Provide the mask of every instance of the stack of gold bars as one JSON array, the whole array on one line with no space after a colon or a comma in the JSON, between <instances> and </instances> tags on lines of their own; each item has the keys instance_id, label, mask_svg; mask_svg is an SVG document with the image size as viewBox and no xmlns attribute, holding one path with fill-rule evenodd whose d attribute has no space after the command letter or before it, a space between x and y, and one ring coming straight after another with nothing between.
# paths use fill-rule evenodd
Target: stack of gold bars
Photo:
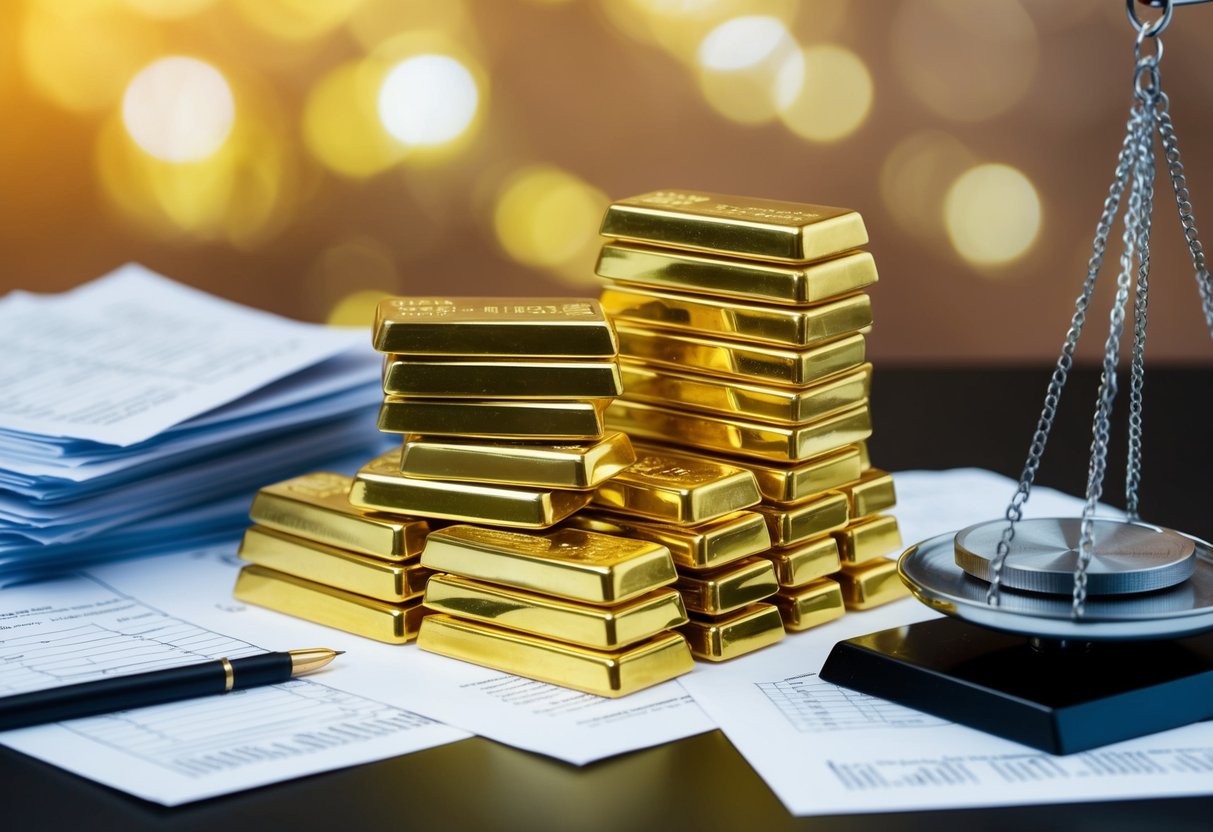
<instances>
[{"instance_id":1,"label":"stack of gold bars","mask_svg":"<svg viewBox=\"0 0 1213 832\"><path fill-rule=\"evenodd\" d=\"M777 591L771 598L787 628L800 631L840 616L845 608L866 609L906 595L893 561L883 558L901 547L895 518L881 514L895 503L891 476L870 466L864 441L872 433L868 405L872 365L865 363L865 335L872 323L870 300L862 289L878 280L872 255L856 248L868 240L861 216L845 209L679 191L662 191L614 203L603 220L602 235L613 239L603 246L597 272L610 282L600 299L618 332L624 393L607 411L607 424L647 443L640 450L656 459L682 460L745 469L755 476L762 501L752 509L764 519L773 545L761 558L774 569ZM698 656L723 659L777 639L767 604L758 603L733 613L690 598L690 594L711 595L720 576L733 577L728 570L696 572L714 564L679 561L694 630L687 630ZM607 484L598 503L613 512L633 510L614 484ZM765 593L771 579L754 568L735 576L740 585L754 580L748 599ZM618 526L637 534L639 511Z\"/></svg>"}]
</instances>

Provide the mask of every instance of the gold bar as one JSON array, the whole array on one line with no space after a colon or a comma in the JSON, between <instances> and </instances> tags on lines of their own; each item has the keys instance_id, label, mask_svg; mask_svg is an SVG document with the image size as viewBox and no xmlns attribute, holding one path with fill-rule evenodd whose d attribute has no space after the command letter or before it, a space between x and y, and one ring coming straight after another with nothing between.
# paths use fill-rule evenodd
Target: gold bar
<instances>
[{"instance_id":1,"label":"gold bar","mask_svg":"<svg viewBox=\"0 0 1213 832\"><path fill-rule=\"evenodd\" d=\"M595 607L464 579L456 576L439 574L433 577L427 586L424 603L431 609L457 617L522 631L547 638L600 649L611 649L641 641L686 622L687 618L681 595L673 589L658 589L623 604L607 607Z\"/></svg>"},{"instance_id":2,"label":"gold bar","mask_svg":"<svg viewBox=\"0 0 1213 832\"><path fill-rule=\"evenodd\" d=\"M854 481L841 486L837 489L847 494L851 504L851 516L862 517L889 510L896 505L896 497L892 475L880 469L871 468L865 471Z\"/></svg>"},{"instance_id":3,"label":"gold bar","mask_svg":"<svg viewBox=\"0 0 1213 832\"><path fill-rule=\"evenodd\" d=\"M860 454L861 470L869 470L872 466L867 444L866 441L860 441L855 444Z\"/></svg>"},{"instance_id":4,"label":"gold bar","mask_svg":"<svg viewBox=\"0 0 1213 832\"><path fill-rule=\"evenodd\" d=\"M462 355L511 357L550 356L611 357L617 352L617 344L610 325L597 301L584 298L489 298L389 297L380 301L376 311L373 334L373 347L380 352L419 355Z\"/></svg>"},{"instance_id":5,"label":"gold bar","mask_svg":"<svg viewBox=\"0 0 1213 832\"><path fill-rule=\"evenodd\" d=\"M878 276L872 255L864 251L854 251L806 266L790 266L652 248L625 242L608 242L602 247L596 270L600 276L623 283L643 285L678 291L736 298L766 303L797 305L815 303L856 291L877 282Z\"/></svg>"},{"instance_id":6,"label":"gold bar","mask_svg":"<svg viewBox=\"0 0 1213 832\"><path fill-rule=\"evenodd\" d=\"M617 361L473 361L442 359L421 359L410 356L390 355L385 358L382 389L389 395L442 398L577 400L619 396L623 391Z\"/></svg>"},{"instance_id":7,"label":"gold bar","mask_svg":"<svg viewBox=\"0 0 1213 832\"><path fill-rule=\"evenodd\" d=\"M400 450L392 450L367 463L357 474L350 495L350 502L364 508L466 522L477 522L521 528L548 528L589 502L591 492L549 490L407 478L399 470Z\"/></svg>"},{"instance_id":8,"label":"gold bar","mask_svg":"<svg viewBox=\"0 0 1213 832\"><path fill-rule=\"evenodd\" d=\"M827 490L836 490L840 486L859 477L859 453L853 445L793 464L763 463L748 460L743 464L755 474L761 492L765 501L783 504L800 502Z\"/></svg>"},{"instance_id":9,"label":"gold bar","mask_svg":"<svg viewBox=\"0 0 1213 832\"><path fill-rule=\"evenodd\" d=\"M822 578L802 588L791 590L782 590L772 601L779 608L786 630L798 632L815 627L843 616L845 607L841 588L837 582L826 578Z\"/></svg>"},{"instance_id":10,"label":"gold bar","mask_svg":"<svg viewBox=\"0 0 1213 832\"><path fill-rule=\"evenodd\" d=\"M686 638L692 654L699 659L710 661L725 661L774 644L783 639L785 632L781 615L777 607L768 603L758 603L741 610L718 617L695 617L678 629Z\"/></svg>"},{"instance_id":11,"label":"gold bar","mask_svg":"<svg viewBox=\"0 0 1213 832\"><path fill-rule=\"evenodd\" d=\"M708 615L719 615L745 606L775 594L779 589L773 566L769 561L756 557L721 567L709 572L693 573L680 573L674 588L680 592L687 610Z\"/></svg>"},{"instance_id":12,"label":"gold bar","mask_svg":"<svg viewBox=\"0 0 1213 832\"><path fill-rule=\"evenodd\" d=\"M238 600L367 638L392 644L402 644L416 637L422 620L428 612L419 598L400 604L383 602L254 565L243 567L238 577L234 593Z\"/></svg>"},{"instance_id":13,"label":"gold bar","mask_svg":"<svg viewBox=\"0 0 1213 832\"><path fill-rule=\"evenodd\" d=\"M542 593L564 599L599 604L618 604L674 582L677 576L668 548L659 544L566 528L544 534L529 534L457 524L430 534L421 563L436 571Z\"/></svg>"},{"instance_id":14,"label":"gold bar","mask_svg":"<svg viewBox=\"0 0 1213 832\"><path fill-rule=\"evenodd\" d=\"M479 482L494 484L582 490L591 489L624 470L635 461L636 456L627 434L613 432L596 442L531 444L487 441L452 437L405 437L400 463L401 473L413 478Z\"/></svg>"},{"instance_id":15,"label":"gold bar","mask_svg":"<svg viewBox=\"0 0 1213 832\"><path fill-rule=\"evenodd\" d=\"M868 401L872 364L861 364L857 369L841 372L811 386L796 388L757 385L733 380L673 371L665 368L653 368L629 359L621 362L620 368L627 399L663 405L672 404L682 408L744 419L788 425L800 424L824 417Z\"/></svg>"},{"instance_id":16,"label":"gold bar","mask_svg":"<svg viewBox=\"0 0 1213 832\"><path fill-rule=\"evenodd\" d=\"M757 504L761 498L753 475L742 468L671 451L644 449L634 464L603 484L595 491L592 502L595 506L631 516L654 519L678 525L692 525L713 520Z\"/></svg>"},{"instance_id":17,"label":"gold bar","mask_svg":"<svg viewBox=\"0 0 1213 832\"><path fill-rule=\"evenodd\" d=\"M880 559L857 565L844 565L843 569L835 578L840 585L846 608L852 610L865 610L909 596L909 590L900 579L896 561Z\"/></svg>"},{"instance_id":18,"label":"gold bar","mask_svg":"<svg viewBox=\"0 0 1213 832\"><path fill-rule=\"evenodd\" d=\"M420 649L513 674L605 697L620 697L674 678L692 670L693 664L685 639L677 633L668 632L619 650L603 651L574 645L439 614L425 617L418 640Z\"/></svg>"},{"instance_id":19,"label":"gold bar","mask_svg":"<svg viewBox=\"0 0 1213 832\"><path fill-rule=\"evenodd\" d=\"M431 572L415 562L392 562L369 556L354 553L271 530L254 526L246 530L238 552L239 557L254 564L322 584L379 600L398 603L420 596Z\"/></svg>"},{"instance_id":20,"label":"gold bar","mask_svg":"<svg viewBox=\"0 0 1213 832\"><path fill-rule=\"evenodd\" d=\"M834 533L844 565L860 563L895 552L901 548L902 543L896 519L892 516L884 515L874 517L860 518L844 529Z\"/></svg>"},{"instance_id":21,"label":"gold bar","mask_svg":"<svg viewBox=\"0 0 1213 832\"><path fill-rule=\"evenodd\" d=\"M595 440L604 437L603 415L609 399L597 399L579 402L555 401L442 400L387 397L380 408L378 427L381 431L394 433L532 440L548 439L563 440Z\"/></svg>"},{"instance_id":22,"label":"gold bar","mask_svg":"<svg viewBox=\"0 0 1213 832\"><path fill-rule=\"evenodd\" d=\"M715 338L798 347L810 346L860 330L873 323L870 296L860 293L809 307L794 307L753 304L735 300L683 295L651 289L608 285L599 297L603 307L614 321L711 336Z\"/></svg>"},{"instance_id":23,"label":"gold bar","mask_svg":"<svg viewBox=\"0 0 1213 832\"><path fill-rule=\"evenodd\" d=\"M395 561L404 560L419 555L430 526L423 520L376 514L351 505L347 499L353 478L329 472L315 472L263 487L254 498L249 516L258 525L336 547Z\"/></svg>"},{"instance_id":24,"label":"gold bar","mask_svg":"<svg viewBox=\"0 0 1213 832\"><path fill-rule=\"evenodd\" d=\"M606 411L606 422L613 429L624 431L634 438L662 441L740 456L779 461L803 461L840 448L872 434L870 418L866 403L801 426L787 427L699 414L617 398Z\"/></svg>"},{"instance_id":25,"label":"gold bar","mask_svg":"<svg viewBox=\"0 0 1213 832\"><path fill-rule=\"evenodd\" d=\"M841 208L682 190L663 190L619 201L608 207L600 232L604 236L644 242L659 246L682 248L785 262L801 263L822 259L865 244L869 239L862 219L857 212Z\"/></svg>"},{"instance_id":26,"label":"gold bar","mask_svg":"<svg viewBox=\"0 0 1213 832\"><path fill-rule=\"evenodd\" d=\"M769 550L762 555L773 563L778 581L781 587L795 588L837 572L842 568L836 541L831 535L825 535L790 547Z\"/></svg>"},{"instance_id":27,"label":"gold bar","mask_svg":"<svg viewBox=\"0 0 1213 832\"><path fill-rule=\"evenodd\" d=\"M675 564L685 569L700 570L723 565L767 550L771 544L764 517L754 512L744 511L691 527L681 527L639 520L612 514L581 511L567 520L566 525L573 528L650 541L664 545L670 550Z\"/></svg>"},{"instance_id":28,"label":"gold bar","mask_svg":"<svg viewBox=\"0 0 1213 832\"><path fill-rule=\"evenodd\" d=\"M774 546L789 547L826 533L845 528L849 518L848 501L842 493L827 492L802 502L788 506L760 505L754 509L766 518ZM839 541L840 551L843 544Z\"/></svg>"},{"instance_id":29,"label":"gold bar","mask_svg":"<svg viewBox=\"0 0 1213 832\"><path fill-rule=\"evenodd\" d=\"M629 324L618 324L616 328L620 341L620 356L676 370L701 372L716 376L726 376L754 383L767 383L797 386L817 383L836 373L854 368L864 362L865 342L862 335L854 334L808 348L798 349L735 342L675 333Z\"/></svg>"}]
</instances>

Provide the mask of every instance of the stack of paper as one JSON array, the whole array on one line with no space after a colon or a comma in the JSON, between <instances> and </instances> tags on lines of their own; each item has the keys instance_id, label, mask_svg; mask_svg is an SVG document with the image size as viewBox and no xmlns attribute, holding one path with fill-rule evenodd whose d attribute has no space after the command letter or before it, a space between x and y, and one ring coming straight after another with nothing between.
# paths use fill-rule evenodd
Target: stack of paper
<instances>
[{"instance_id":1,"label":"stack of paper","mask_svg":"<svg viewBox=\"0 0 1213 832\"><path fill-rule=\"evenodd\" d=\"M0 347L6 359L0 370L0 585L88 562L153 553L189 541L201 543L236 535L244 524L248 503L257 487L348 455L364 458L382 446L375 426L380 368L366 332L299 323L230 303L175 283L135 265L130 265L60 296L15 292L0 300Z\"/></svg>"}]
</instances>

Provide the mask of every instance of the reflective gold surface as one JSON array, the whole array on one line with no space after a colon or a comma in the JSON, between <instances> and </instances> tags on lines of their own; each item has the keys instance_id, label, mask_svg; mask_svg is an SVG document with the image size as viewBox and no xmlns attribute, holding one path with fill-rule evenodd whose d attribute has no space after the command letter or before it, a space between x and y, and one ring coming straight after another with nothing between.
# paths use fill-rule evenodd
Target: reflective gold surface
<instances>
[{"instance_id":1,"label":"reflective gold surface","mask_svg":"<svg viewBox=\"0 0 1213 832\"><path fill-rule=\"evenodd\" d=\"M869 470L872 466L868 447L866 441L860 441L855 443L860 455L861 470Z\"/></svg>"},{"instance_id":2,"label":"reflective gold surface","mask_svg":"<svg viewBox=\"0 0 1213 832\"><path fill-rule=\"evenodd\" d=\"M783 587L799 587L840 570L841 564L837 544L833 536L827 534L790 547L771 549L761 555L773 563L779 584Z\"/></svg>"},{"instance_id":3,"label":"reflective gold surface","mask_svg":"<svg viewBox=\"0 0 1213 832\"><path fill-rule=\"evenodd\" d=\"M682 190L667 190L653 192L616 202L608 208L600 232L603 236L646 242L659 246L682 248L785 262L806 262L821 259L863 245L868 239L861 215L847 209Z\"/></svg>"},{"instance_id":4,"label":"reflective gold surface","mask_svg":"<svg viewBox=\"0 0 1213 832\"><path fill-rule=\"evenodd\" d=\"M706 335L715 338L797 347L813 345L857 331L872 324L871 300L866 294L858 294L807 307L764 305L729 299L686 295L645 288L609 284L602 293L600 299L604 309L616 322L625 321L632 324Z\"/></svg>"},{"instance_id":5,"label":"reflective gold surface","mask_svg":"<svg viewBox=\"0 0 1213 832\"><path fill-rule=\"evenodd\" d=\"M574 603L546 596L469 580L451 575L436 574L427 586L424 602L431 609L458 617L515 629L552 639L602 649L614 648L646 639L684 623L687 619L681 595L673 589L659 589L618 605L600 607Z\"/></svg>"},{"instance_id":6,"label":"reflective gold surface","mask_svg":"<svg viewBox=\"0 0 1213 832\"><path fill-rule=\"evenodd\" d=\"M638 451L635 464L603 484L594 492L593 505L628 515L659 520L680 525L691 525L713 520L757 504L761 499L753 474L741 468L678 452L645 448Z\"/></svg>"},{"instance_id":7,"label":"reflective gold surface","mask_svg":"<svg viewBox=\"0 0 1213 832\"><path fill-rule=\"evenodd\" d=\"M619 650L601 651L439 614L425 617L417 645L428 651L521 676L606 697L620 697L671 679L690 671L694 665L685 640L678 633L665 633Z\"/></svg>"},{"instance_id":8,"label":"reflective gold surface","mask_svg":"<svg viewBox=\"0 0 1213 832\"><path fill-rule=\"evenodd\" d=\"M751 511L744 511L691 527L681 527L655 522L647 522L633 518L582 510L564 522L569 527L650 541L667 546L676 565L688 569L704 569L722 565L767 550L771 544L764 517Z\"/></svg>"},{"instance_id":9,"label":"reflective gold surface","mask_svg":"<svg viewBox=\"0 0 1213 832\"><path fill-rule=\"evenodd\" d=\"M762 504L754 509L766 518L773 545L779 547L787 547L806 541L811 538L846 527L849 517L849 508L846 496L840 493L828 492L800 503L784 506Z\"/></svg>"},{"instance_id":10,"label":"reflective gold surface","mask_svg":"<svg viewBox=\"0 0 1213 832\"><path fill-rule=\"evenodd\" d=\"M518 486L494 486L485 484L416 479L404 476L399 469L400 450L392 450L367 463L357 474L350 495L351 502L359 506L376 510L462 521L526 528L548 528L589 502L591 492L535 489Z\"/></svg>"},{"instance_id":11,"label":"reflective gold surface","mask_svg":"<svg viewBox=\"0 0 1213 832\"><path fill-rule=\"evenodd\" d=\"M856 446L848 446L798 463L786 464L762 462L749 459L742 464L754 473L764 500L781 504L798 502L827 490L836 490L839 486L857 479L860 473L860 458Z\"/></svg>"},{"instance_id":12,"label":"reflective gold surface","mask_svg":"<svg viewBox=\"0 0 1213 832\"><path fill-rule=\"evenodd\" d=\"M387 397L380 408L378 427L382 431L396 433L453 436L471 436L523 440L593 440L604 436L603 415L608 399L597 399L580 402L558 401L520 401L419 399Z\"/></svg>"},{"instance_id":13,"label":"reflective gold surface","mask_svg":"<svg viewBox=\"0 0 1213 832\"><path fill-rule=\"evenodd\" d=\"M828 578L822 578L802 588L783 590L772 599L780 612L786 629L790 631L803 631L839 618L844 614L845 608L841 588L837 582Z\"/></svg>"},{"instance_id":14,"label":"reflective gold surface","mask_svg":"<svg viewBox=\"0 0 1213 832\"><path fill-rule=\"evenodd\" d=\"M243 567L238 577L234 595L239 600L378 641L394 644L402 644L416 637L422 618L428 613L419 598L400 604L383 602L254 565Z\"/></svg>"},{"instance_id":15,"label":"reflective gold surface","mask_svg":"<svg viewBox=\"0 0 1213 832\"><path fill-rule=\"evenodd\" d=\"M816 303L861 289L878 281L873 255L863 251L854 251L806 266L797 267L654 248L625 242L609 242L602 247L596 270L600 276L623 283L645 285L685 292L715 295L769 303L793 304Z\"/></svg>"},{"instance_id":16,"label":"reflective gold surface","mask_svg":"<svg viewBox=\"0 0 1213 832\"><path fill-rule=\"evenodd\" d=\"M422 564L437 571L543 593L561 598L598 604L614 604L633 598L674 582L676 575L669 550L661 544L566 528L543 534L530 534L462 525L456 525L431 533L422 556Z\"/></svg>"},{"instance_id":17,"label":"reflective gold surface","mask_svg":"<svg viewBox=\"0 0 1213 832\"><path fill-rule=\"evenodd\" d=\"M373 347L380 352L420 355L540 356L613 356L617 347L610 325L597 301L584 298L492 298L390 297L380 301L376 310L373 333Z\"/></svg>"},{"instance_id":18,"label":"reflective gold surface","mask_svg":"<svg viewBox=\"0 0 1213 832\"><path fill-rule=\"evenodd\" d=\"M315 472L264 487L255 496L250 511L250 518L259 525L337 547L392 560L402 560L419 554L429 529L426 521L373 513L348 503L348 494L353 481L350 477L328 472Z\"/></svg>"},{"instance_id":19,"label":"reflective gold surface","mask_svg":"<svg viewBox=\"0 0 1213 832\"><path fill-rule=\"evenodd\" d=\"M857 520L843 530L834 533L844 565L860 563L882 556L892 554L903 547L896 519L891 516L876 516Z\"/></svg>"},{"instance_id":20,"label":"reflective gold surface","mask_svg":"<svg viewBox=\"0 0 1213 832\"><path fill-rule=\"evenodd\" d=\"M415 562L392 562L346 551L279 532L254 526L246 530L238 552L239 557L254 564L326 585L384 601L400 602L419 596L423 591L430 572Z\"/></svg>"},{"instance_id":21,"label":"reflective gold surface","mask_svg":"<svg viewBox=\"0 0 1213 832\"><path fill-rule=\"evenodd\" d=\"M843 570L833 578L839 582L847 609L862 610L872 608L910 595L910 591L899 578L896 561L879 559L856 565L844 564Z\"/></svg>"},{"instance_id":22,"label":"reflective gold surface","mask_svg":"<svg viewBox=\"0 0 1213 832\"><path fill-rule=\"evenodd\" d=\"M771 645L783 639L785 632L781 615L777 607L768 603L757 603L749 607L717 617L694 617L678 630L686 636L692 654L697 658L709 661L725 661Z\"/></svg>"},{"instance_id":23,"label":"reflective gold surface","mask_svg":"<svg viewBox=\"0 0 1213 832\"><path fill-rule=\"evenodd\" d=\"M870 468L854 481L839 487L839 490L847 494L851 504L851 516L862 517L889 510L895 506L896 498L893 479L890 474L880 469Z\"/></svg>"},{"instance_id":24,"label":"reflective gold surface","mask_svg":"<svg viewBox=\"0 0 1213 832\"><path fill-rule=\"evenodd\" d=\"M692 573L682 572L674 586L681 594L687 610L708 615L719 615L742 607L773 595L779 588L772 563L760 557L754 557L704 572Z\"/></svg>"},{"instance_id":25,"label":"reflective gold surface","mask_svg":"<svg viewBox=\"0 0 1213 832\"><path fill-rule=\"evenodd\" d=\"M387 395L448 398L576 400L613 397L623 393L617 361L479 361L431 359L392 355L385 358L382 387Z\"/></svg>"},{"instance_id":26,"label":"reflective gold surface","mask_svg":"<svg viewBox=\"0 0 1213 832\"><path fill-rule=\"evenodd\" d=\"M635 453L626 434L614 432L595 442L569 443L525 443L444 437L405 437L400 464L401 472L410 477L569 489L590 489L623 470L635 461Z\"/></svg>"}]
</instances>

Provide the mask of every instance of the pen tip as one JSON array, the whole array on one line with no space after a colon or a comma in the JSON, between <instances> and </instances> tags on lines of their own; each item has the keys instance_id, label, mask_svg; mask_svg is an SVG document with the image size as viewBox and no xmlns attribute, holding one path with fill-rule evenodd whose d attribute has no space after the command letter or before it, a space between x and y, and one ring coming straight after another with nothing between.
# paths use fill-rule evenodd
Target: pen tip
<instances>
[{"instance_id":1,"label":"pen tip","mask_svg":"<svg viewBox=\"0 0 1213 832\"><path fill-rule=\"evenodd\" d=\"M346 651L340 650L336 650L332 652L337 656L344 655Z\"/></svg>"}]
</instances>

